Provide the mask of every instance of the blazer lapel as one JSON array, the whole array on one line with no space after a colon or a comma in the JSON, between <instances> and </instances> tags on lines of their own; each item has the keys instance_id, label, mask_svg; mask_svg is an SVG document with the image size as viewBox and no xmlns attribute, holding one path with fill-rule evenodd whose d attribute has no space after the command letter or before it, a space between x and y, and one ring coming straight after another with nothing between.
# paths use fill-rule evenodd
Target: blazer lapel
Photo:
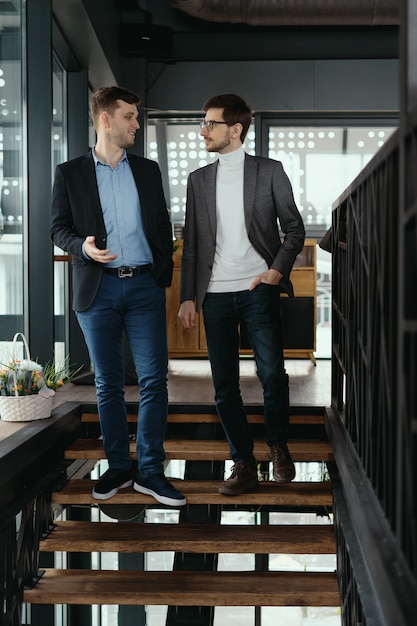
<instances>
[{"instance_id":1,"label":"blazer lapel","mask_svg":"<svg viewBox=\"0 0 417 626\"><path fill-rule=\"evenodd\" d=\"M204 180L203 178L204 195L206 199L206 203L209 221L212 232L214 238L216 238L217 221L216 214L216 180L218 161L216 161L204 170Z\"/></svg>"},{"instance_id":2,"label":"blazer lapel","mask_svg":"<svg viewBox=\"0 0 417 626\"><path fill-rule=\"evenodd\" d=\"M96 176L95 169L95 163L94 161L91 150L86 156L82 164L83 171L86 181L91 200L91 205L98 215L102 218L102 212L99 195Z\"/></svg>"},{"instance_id":3,"label":"blazer lapel","mask_svg":"<svg viewBox=\"0 0 417 626\"><path fill-rule=\"evenodd\" d=\"M257 172L257 163L255 159L251 158L251 156L246 154L244 164L244 211L246 228L248 233L249 232L252 216L256 186Z\"/></svg>"}]
</instances>

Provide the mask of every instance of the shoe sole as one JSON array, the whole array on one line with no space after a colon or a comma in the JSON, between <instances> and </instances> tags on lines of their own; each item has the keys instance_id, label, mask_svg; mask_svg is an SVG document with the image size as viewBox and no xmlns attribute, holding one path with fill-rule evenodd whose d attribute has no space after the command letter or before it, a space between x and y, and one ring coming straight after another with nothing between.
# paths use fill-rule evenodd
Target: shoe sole
<instances>
[{"instance_id":1,"label":"shoe sole","mask_svg":"<svg viewBox=\"0 0 417 626\"><path fill-rule=\"evenodd\" d=\"M183 506L187 503L185 498L179 499L174 499L163 496L152 490L142 486L141 484L134 483L133 487L135 491L143 494L150 495L156 499L159 503L164 504L168 506L172 506L176 507Z\"/></svg>"},{"instance_id":2,"label":"shoe sole","mask_svg":"<svg viewBox=\"0 0 417 626\"><path fill-rule=\"evenodd\" d=\"M247 484L242 490L237 491L233 491L229 490L225 487L220 487L217 491L223 495L231 496L235 496L240 495L246 492L251 490L255 490L259 488L259 481Z\"/></svg>"},{"instance_id":3,"label":"shoe sole","mask_svg":"<svg viewBox=\"0 0 417 626\"><path fill-rule=\"evenodd\" d=\"M102 494L104 493L98 493L93 490L92 493L93 497L98 500L106 500L111 498L118 493L119 490L131 486L133 481L131 480L126 481L126 482L115 488L109 492Z\"/></svg>"},{"instance_id":4,"label":"shoe sole","mask_svg":"<svg viewBox=\"0 0 417 626\"><path fill-rule=\"evenodd\" d=\"M292 482L294 480L295 476L295 473L292 477L276 479L274 476L273 481L279 484Z\"/></svg>"}]
</instances>

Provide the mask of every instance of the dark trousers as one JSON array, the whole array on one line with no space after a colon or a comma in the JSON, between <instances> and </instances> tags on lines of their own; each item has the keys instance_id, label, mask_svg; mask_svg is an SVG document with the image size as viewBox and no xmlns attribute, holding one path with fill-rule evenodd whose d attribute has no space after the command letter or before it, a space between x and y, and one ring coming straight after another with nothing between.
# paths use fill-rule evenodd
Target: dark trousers
<instances>
[{"instance_id":1,"label":"dark trousers","mask_svg":"<svg viewBox=\"0 0 417 626\"><path fill-rule=\"evenodd\" d=\"M278 287L262 283L253 290L228 293L207 293L203 305L204 323L215 394L216 408L230 446L231 455L234 462L241 461L253 466L256 462L253 453L253 437L245 412L241 395L239 379L239 323L244 323L250 345L254 353L258 377L263 387L265 432L266 441L268 445L287 443L289 418L289 382L284 365L280 291Z\"/></svg>"}]
</instances>

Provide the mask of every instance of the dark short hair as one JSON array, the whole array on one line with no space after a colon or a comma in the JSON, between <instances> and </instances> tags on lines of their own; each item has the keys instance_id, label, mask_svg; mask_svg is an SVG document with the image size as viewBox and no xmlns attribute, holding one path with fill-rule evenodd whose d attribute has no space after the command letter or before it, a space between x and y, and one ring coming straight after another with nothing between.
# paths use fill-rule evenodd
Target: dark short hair
<instances>
[{"instance_id":1,"label":"dark short hair","mask_svg":"<svg viewBox=\"0 0 417 626\"><path fill-rule=\"evenodd\" d=\"M230 126L239 123L242 125L241 141L243 142L249 129L252 119L253 111L251 106L241 97L235 94L223 94L214 96L207 100L203 106L203 110L206 112L209 108L224 108L223 117L225 122Z\"/></svg>"},{"instance_id":2,"label":"dark short hair","mask_svg":"<svg viewBox=\"0 0 417 626\"><path fill-rule=\"evenodd\" d=\"M133 92L120 86L109 86L97 89L92 95L90 99L90 114L94 124L95 124L100 114L104 111L108 112L112 117L115 111L119 106L116 100L121 100L129 104L139 105L140 101L139 97Z\"/></svg>"}]
</instances>

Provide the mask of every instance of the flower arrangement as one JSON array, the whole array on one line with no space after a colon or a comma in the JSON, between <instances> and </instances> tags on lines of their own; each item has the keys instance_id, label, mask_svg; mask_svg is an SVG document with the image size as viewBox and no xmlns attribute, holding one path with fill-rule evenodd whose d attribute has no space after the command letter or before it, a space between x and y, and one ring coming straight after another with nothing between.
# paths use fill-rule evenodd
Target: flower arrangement
<instances>
[{"instance_id":1,"label":"flower arrangement","mask_svg":"<svg viewBox=\"0 0 417 626\"><path fill-rule=\"evenodd\" d=\"M74 378L76 374L80 371L81 367L71 374L67 374L70 368L69 357L65 358L59 367L54 358L43 367L38 362L31 359L28 345L26 339L22 333L16 333L13 340L12 356L7 365L0 365L0 418L5 421L29 421L47 418L51 416L52 404L52 397L57 389ZM21 359L16 357L16 344L20 334L26 353L26 358Z\"/></svg>"},{"instance_id":2,"label":"flower arrangement","mask_svg":"<svg viewBox=\"0 0 417 626\"><path fill-rule=\"evenodd\" d=\"M6 366L0 366L0 396L23 396L39 394L44 397L48 397L53 396L58 388L71 381L80 370L81 367L71 374L66 373L70 370L69 356L67 356L60 365L56 364L55 357L43 367L36 361L28 359L22 359L12 358Z\"/></svg>"}]
</instances>

